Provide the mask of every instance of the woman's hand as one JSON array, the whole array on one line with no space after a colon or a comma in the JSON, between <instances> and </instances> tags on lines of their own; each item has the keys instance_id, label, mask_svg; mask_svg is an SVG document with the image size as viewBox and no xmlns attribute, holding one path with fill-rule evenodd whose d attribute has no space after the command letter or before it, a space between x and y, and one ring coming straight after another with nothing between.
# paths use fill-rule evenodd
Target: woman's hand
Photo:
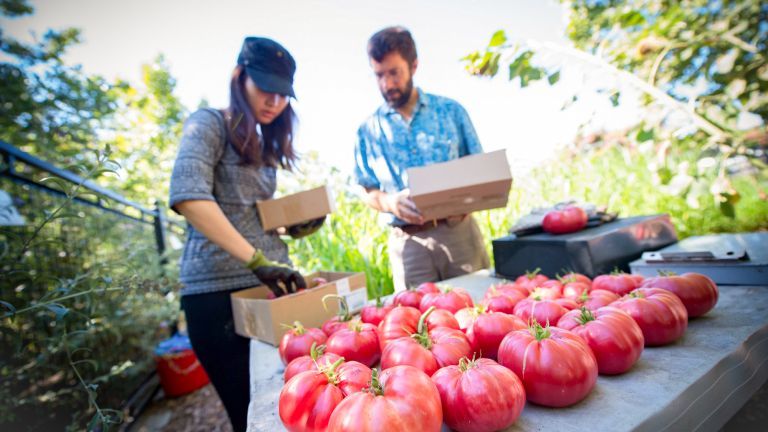
<instances>
[{"instance_id":1,"label":"woman's hand","mask_svg":"<svg viewBox=\"0 0 768 432\"><path fill-rule=\"evenodd\" d=\"M286 228L286 233L295 239L298 239L312 234L319 230L322 226L327 216L322 216L322 217L290 226Z\"/></svg>"},{"instance_id":2,"label":"woman's hand","mask_svg":"<svg viewBox=\"0 0 768 432\"><path fill-rule=\"evenodd\" d=\"M276 297L291 293L295 293L297 290L306 288L306 282L299 272L287 267L277 266L263 266L253 269L253 272L260 281L269 288Z\"/></svg>"}]
</instances>

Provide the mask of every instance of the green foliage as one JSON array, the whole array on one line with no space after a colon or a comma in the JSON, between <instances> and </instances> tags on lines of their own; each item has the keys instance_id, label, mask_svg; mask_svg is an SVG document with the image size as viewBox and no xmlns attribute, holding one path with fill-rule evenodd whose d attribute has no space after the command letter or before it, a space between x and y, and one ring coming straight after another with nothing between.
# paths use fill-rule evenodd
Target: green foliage
<instances>
[{"instance_id":1,"label":"green foliage","mask_svg":"<svg viewBox=\"0 0 768 432\"><path fill-rule=\"evenodd\" d=\"M107 430L121 419L123 414L107 407L118 407L152 367L150 350L167 332L162 328L175 318L177 306L173 273L160 267L155 245L152 226L131 221L75 201L82 191L79 185L64 186L65 197L55 197L3 179L0 187L22 201L20 212L28 223L20 227L4 227L0 234L0 290L3 300L0 311L0 395L4 402L0 407L0 423L3 429L17 430L23 428L60 429L69 424L80 430L90 419L94 430ZM85 178L90 179L109 171L105 154L94 155L98 166L85 170Z\"/></svg>"},{"instance_id":2,"label":"green foliage","mask_svg":"<svg viewBox=\"0 0 768 432\"><path fill-rule=\"evenodd\" d=\"M0 188L13 196L27 224L19 227L3 227L0 231L0 384L0 430L111 430L124 414L116 410L154 366L151 352L158 340L167 336L169 323L176 319L178 307L175 259L164 269L157 254L153 227L77 202L77 198L95 200L92 193L56 178L42 179L48 187L62 192L63 198L0 177ZM173 94L174 81L160 56L153 65L145 66L142 86L136 88L125 82L109 83L101 77L84 74L79 66L66 66L61 57L81 39L77 28L46 32L40 41L26 45L0 32L0 48L4 57L0 67L0 138L59 167L68 167L85 179L96 180L151 208L151 199L166 198L170 164L185 111ZM33 12L26 1L0 0L0 10L10 18ZM28 178L39 180L46 175L18 163L13 169ZM121 183L118 174L131 180ZM116 205L102 198L103 205Z\"/></svg>"},{"instance_id":3,"label":"green foliage","mask_svg":"<svg viewBox=\"0 0 768 432\"><path fill-rule=\"evenodd\" d=\"M142 80L139 86L132 86L127 83L120 83L115 91L118 102L116 117L119 121L110 122L110 137L103 140L110 144L113 150L113 156L120 164L119 176L106 178L104 184L134 201L151 204L156 200L167 200L170 176L187 111L173 93L177 82L171 75L163 56L159 55L153 62L142 66Z\"/></svg>"},{"instance_id":4,"label":"green foliage","mask_svg":"<svg viewBox=\"0 0 768 432\"><path fill-rule=\"evenodd\" d=\"M68 49L81 41L80 30L71 28L58 31L48 30L41 40L32 44L26 44L0 33L0 49L8 60L0 63L0 139L63 168L77 165L89 168L98 162L92 158L93 152L109 144L112 148L111 156L121 165L118 175L101 179L104 185L117 190L129 199L150 206L157 200L165 200L168 192L168 182L186 110L174 93L176 82L171 75L162 55L142 67L142 79L137 87L123 81L111 83L99 76L85 74L79 66L69 66L62 60ZM32 8L23 1L3 1L0 6L11 16L31 13Z\"/></svg>"},{"instance_id":5,"label":"green foliage","mask_svg":"<svg viewBox=\"0 0 768 432\"><path fill-rule=\"evenodd\" d=\"M733 173L750 175L758 189L764 189L767 181L765 124L768 119L768 65L765 54L768 50L768 28L764 25L768 16L768 6L758 0L713 2L702 0L691 0L678 2L634 0L599 1L581 0L568 2L568 36L578 49L573 49L532 42L509 44L503 31L496 31L485 50L471 53L464 58L468 72L475 75L494 76L503 62L508 63L510 81L519 78L521 87L545 78L552 85L560 79L558 66L537 64L538 54L554 52L562 58L588 64L643 92L642 102L647 108L647 115L625 133L654 143L655 150L673 158L694 158L688 166L707 164L718 168L715 173L695 170L685 180L691 184L678 190L692 207L704 192L711 194L722 214L730 218L736 217L736 205L742 197L733 180ZM671 116L681 111L687 116L693 129L686 131L669 126ZM606 96L614 107L623 102L619 88L597 90ZM670 173L667 162L651 165L657 177L668 178ZM759 118L762 126L740 129L739 119ZM741 164L745 159L753 166L735 170L727 168ZM563 106L567 110L579 97L575 94Z\"/></svg>"},{"instance_id":6,"label":"green foliage","mask_svg":"<svg viewBox=\"0 0 768 432\"><path fill-rule=\"evenodd\" d=\"M338 169L327 166L320 162L316 153L312 152L302 157L299 171L292 173L282 173L278 181L278 195L292 193L318 186L328 184L335 195L336 211L327 218L321 230L310 236L295 240L284 237L290 248L290 256L293 263L305 274L317 271L341 271L362 272L366 274L368 294L370 299L376 298L380 289L385 295L393 292L393 285L387 250L388 228L377 221L378 213L365 205L356 193L356 188L351 179L341 175Z\"/></svg>"}]
</instances>

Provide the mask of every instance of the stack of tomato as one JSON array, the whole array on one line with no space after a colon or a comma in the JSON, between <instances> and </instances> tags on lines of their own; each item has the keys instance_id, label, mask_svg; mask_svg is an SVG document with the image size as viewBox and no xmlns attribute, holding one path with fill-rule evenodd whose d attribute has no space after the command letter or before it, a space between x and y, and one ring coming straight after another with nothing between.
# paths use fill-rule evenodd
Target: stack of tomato
<instances>
[{"instance_id":1,"label":"stack of tomato","mask_svg":"<svg viewBox=\"0 0 768 432\"><path fill-rule=\"evenodd\" d=\"M363 309L360 318L349 316L343 304L341 315L330 320L320 329L304 329L298 323L285 335L280 347L281 358L286 362L285 384L279 399L279 416L289 431L440 430L442 423L457 431L489 431L503 429L516 422L526 401L549 407L566 407L582 401L594 388L598 374L615 375L629 371L641 355L644 346L668 345L683 336L690 318L704 314L716 306L718 287L706 276L690 273L679 276L668 274L649 279L621 273L599 276L593 280L574 272L552 280L536 271L490 288L477 305L466 290L428 283L396 295L388 306L378 302Z\"/></svg>"}]
</instances>

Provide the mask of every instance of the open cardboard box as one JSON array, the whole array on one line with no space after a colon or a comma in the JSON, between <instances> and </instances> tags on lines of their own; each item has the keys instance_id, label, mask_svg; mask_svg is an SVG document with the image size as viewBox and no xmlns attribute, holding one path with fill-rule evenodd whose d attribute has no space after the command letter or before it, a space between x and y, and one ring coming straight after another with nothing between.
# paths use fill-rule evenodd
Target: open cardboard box
<instances>
[{"instance_id":1,"label":"open cardboard box","mask_svg":"<svg viewBox=\"0 0 768 432\"><path fill-rule=\"evenodd\" d=\"M503 207L507 205L508 197L512 182L512 178L505 150L500 150L492 152L467 156L447 162L412 168L407 170L409 180L410 196L426 220L437 219L483 210Z\"/></svg>"},{"instance_id":2,"label":"open cardboard box","mask_svg":"<svg viewBox=\"0 0 768 432\"><path fill-rule=\"evenodd\" d=\"M238 291L231 294L231 300L236 334L243 336L258 339L276 346L280 343L282 336L288 329L281 324L291 325L298 320L306 327L320 327L325 321L338 313L338 300L327 301L328 311L323 307L322 298L328 294L337 294L345 297L352 313L356 312L364 306L367 298L365 273L323 272L316 272L304 277L309 286L307 290L273 299L269 299L270 291L265 285ZM323 278L328 282L320 285L313 284L314 278Z\"/></svg>"},{"instance_id":3,"label":"open cardboard box","mask_svg":"<svg viewBox=\"0 0 768 432\"><path fill-rule=\"evenodd\" d=\"M288 226L322 217L333 212L336 208L330 188L326 185L279 198L256 202L262 226L265 231Z\"/></svg>"}]
</instances>

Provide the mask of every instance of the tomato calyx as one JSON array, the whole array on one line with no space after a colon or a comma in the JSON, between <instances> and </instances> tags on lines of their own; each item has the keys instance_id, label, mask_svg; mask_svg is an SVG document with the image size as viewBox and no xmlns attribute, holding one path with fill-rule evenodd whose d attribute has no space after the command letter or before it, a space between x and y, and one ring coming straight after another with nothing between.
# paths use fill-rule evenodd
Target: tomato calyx
<instances>
[{"instance_id":1,"label":"tomato calyx","mask_svg":"<svg viewBox=\"0 0 768 432\"><path fill-rule=\"evenodd\" d=\"M458 364L459 370L463 373L472 368L477 367L477 362L475 357L473 356L471 360L467 357L465 356L460 359Z\"/></svg>"},{"instance_id":2,"label":"tomato calyx","mask_svg":"<svg viewBox=\"0 0 768 432\"><path fill-rule=\"evenodd\" d=\"M355 321L350 321L348 328L353 331L359 334L362 330L362 326L363 322L359 320L353 320Z\"/></svg>"},{"instance_id":3,"label":"tomato calyx","mask_svg":"<svg viewBox=\"0 0 768 432\"><path fill-rule=\"evenodd\" d=\"M592 311L589 310L585 307L581 307L580 310L580 315L574 319L579 323L579 324L584 325L587 323L596 319Z\"/></svg>"},{"instance_id":4,"label":"tomato calyx","mask_svg":"<svg viewBox=\"0 0 768 432\"><path fill-rule=\"evenodd\" d=\"M341 364L345 362L345 358L341 357L332 364L322 367L324 366L317 365L319 371L326 375L328 382L333 385L337 385L340 381L339 373L337 373L337 369Z\"/></svg>"},{"instance_id":5,"label":"tomato calyx","mask_svg":"<svg viewBox=\"0 0 768 432\"><path fill-rule=\"evenodd\" d=\"M290 330L294 332L292 333L296 335L301 335L305 333L306 331L305 327L298 321L294 321L293 325L289 325L281 322L281 326Z\"/></svg>"},{"instance_id":6,"label":"tomato calyx","mask_svg":"<svg viewBox=\"0 0 768 432\"><path fill-rule=\"evenodd\" d=\"M432 345L431 339L429 335L426 321L427 317L437 308L434 306L430 306L421 316L419 320L417 329L416 333L411 334L411 337L415 340L426 349L431 349Z\"/></svg>"},{"instance_id":7,"label":"tomato calyx","mask_svg":"<svg viewBox=\"0 0 768 432\"><path fill-rule=\"evenodd\" d=\"M679 275L675 272L671 270L663 270L659 269L661 270L657 270L658 275L664 277L669 277L675 276Z\"/></svg>"},{"instance_id":8,"label":"tomato calyx","mask_svg":"<svg viewBox=\"0 0 768 432\"><path fill-rule=\"evenodd\" d=\"M541 271L541 269L540 268L536 268L535 270L526 272L525 275L529 280L533 280Z\"/></svg>"},{"instance_id":9,"label":"tomato calyx","mask_svg":"<svg viewBox=\"0 0 768 432\"><path fill-rule=\"evenodd\" d=\"M378 285L376 289L375 306L378 309L382 308L384 305L382 301L381 302L381 298L383 294L383 289L381 285Z\"/></svg>"},{"instance_id":10,"label":"tomato calyx","mask_svg":"<svg viewBox=\"0 0 768 432\"><path fill-rule=\"evenodd\" d=\"M589 299L588 294L588 289L584 289L578 299L578 300L580 303L584 303Z\"/></svg>"},{"instance_id":11,"label":"tomato calyx","mask_svg":"<svg viewBox=\"0 0 768 432\"><path fill-rule=\"evenodd\" d=\"M339 322L346 322L351 320L352 316L349 311L349 307L347 303L345 298L336 294L327 294L321 299L325 310L328 311L327 303L326 303L328 299L337 299L339 303L339 311L337 315Z\"/></svg>"},{"instance_id":12,"label":"tomato calyx","mask_svg":"<svg viewBox=\"0 0 768 432\"><path fill-rule=\"evenodd\" d=\"M549 323L546 327L542 327L535 319L529 327L529 331L532 336L538 341L549 338L551 336L551 332L549 329Z\"/></svg>"},{"instance_id":13,"label":"tomato calyx","mask_svg":"<svg viewBox=\"0 0 768 432\"><path fill-rule=\"evenodd\" d=\"M645 297L641 292L637 291L633 291L628 294L628 296L631 298L643 298Z\"/></svg>"},{"instance_id":14,"label":"tomato calyx","mask_svg":"<svg viewBox=\"0 0 768 432\"><path fill-rule=\"evenodd\" d=\"M316 342L313 342L310 351L310 356L313 361L316 362L318 358L324 354L326 347L327 346L323 344L319 345L318 346Z\"/></svg>"},{"instance_id":15,"label":"tomato calyx","mask_svg":"<svg viewBox=\"0 0 768 432\"><path fill-rule=\"evenodd\" d=\"M376 396L384 396L384 389L379 380L379 370L374 368L372 371L371 378L370 386L362 391L369 392Z\"/></svg>"}]
</instances>

